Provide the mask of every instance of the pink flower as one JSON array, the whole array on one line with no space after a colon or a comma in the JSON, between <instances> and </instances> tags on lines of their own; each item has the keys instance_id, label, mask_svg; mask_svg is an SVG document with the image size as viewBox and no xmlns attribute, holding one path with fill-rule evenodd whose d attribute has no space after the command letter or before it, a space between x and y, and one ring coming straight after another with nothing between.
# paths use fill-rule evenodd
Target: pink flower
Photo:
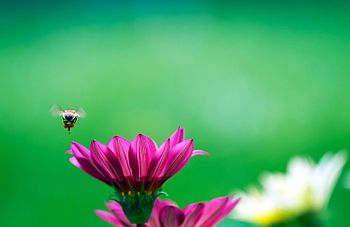
<instances>
[{"instance_id":1,"label":"pink flower","mask_svg":"<svg viewBox=\"0 0 350 227\"><path fill-rule=\"evenodd\" d=\"M157 199L151 216L148 222L143 225L145 227L209 227L213 226L222 220L225 216L229 214L237 204L239 200L232 197L220 197L222 198L217 198L207 203L195 203L189 205L182 210L178 208L175 204L169 201L162 201ZM101 219L117 227L136 227L136 225L130 223L124 214L121 206L115 202L112 202L105 204L111 213L103 211L97 210L96 213Z\"/></svg>"},{"instance_id":2,"label":"pink flower","mask_svg":"<svg viewBox=\"0 0 350 227\"><path fill-rule=\"evenodd\" d=\"M71 143L71 152L74 156L70 160L74 165L83 170L92 176L109 185L115 189L114 199L122 205L125 213L131 222L142 224L147 221L151 213L154 202L157 196L162 193L161 189L164 183L182 169L192 156L200 154L207 154L206 152L198 150L194 150L193 144L193 140L184 140L184 129L178 128L175 133L158 148L153 140L144 135L140 134L131 142L121 137L117 136L113 138L105 145L97 141L93 140L90 146L90 150L75 142Z\"/></svg>"}]
</instances>

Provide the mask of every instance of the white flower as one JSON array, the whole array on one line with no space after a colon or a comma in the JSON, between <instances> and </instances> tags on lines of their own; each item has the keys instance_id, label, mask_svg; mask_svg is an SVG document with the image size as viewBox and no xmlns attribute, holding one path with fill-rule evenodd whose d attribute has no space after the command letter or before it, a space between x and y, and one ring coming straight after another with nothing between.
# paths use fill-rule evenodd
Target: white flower
<instances>
[{"instance_id":1,"label":"white flower","mask_svg":"<svg viewBox=\"0 0 350 227\"><path fill-rule=\"evenodd\" d=\"M246 193L241 194L241 202L232 215L233 218L247 221L263 225L268 225L291 219L308 212L318 212L326 207L337 180L346 161L347 157L346 152L339 152L333 155L329 153L325 154L317 165L308 158L296 157L290 160L286 174L279 173L263 175L261 180L262 186L262 192L256 188L252 188Z\"/></svg>"}]
</instances>

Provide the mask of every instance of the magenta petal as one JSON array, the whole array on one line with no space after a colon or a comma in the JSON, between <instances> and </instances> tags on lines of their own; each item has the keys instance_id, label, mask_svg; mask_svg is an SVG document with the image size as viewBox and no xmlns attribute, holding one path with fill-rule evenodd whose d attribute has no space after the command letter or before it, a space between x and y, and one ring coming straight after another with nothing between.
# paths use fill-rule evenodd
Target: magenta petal
<instances>
[{"instance_id":1,"label":"magenta petal","mask_svg":"<svg viewBox=\"0 0 350 227\"><path fill-rule=\"evenodd\" d=\"M121 223L118 223L117 218L113 215L105 211L97 210L96 209L95 214L103 220L115 226L116 226L125 227L119 224Z\"/></svg>"},{"instance_id":2,"label":"magenta petal","mask_svg":"<svg viewBox=\"0 0 350 227\"><path fill-rule=\"evenodd\" d=\"M89 150L83 146L77 143L73 142L71 145L72 149L71 149L75 159L71 158L70 161L75 165L83 170L92 176L108 184L110 184L108 180L104 174L98 170L91 159ZM79 166L76 164L79 163Z\"/></svg>"},{"instance_id":3,"label":"magenta petal","mask_svg":"<svg viewBox=\"0 0 350 227\"><path fill-rule=\"evenodd\" d=\"M129 162L129 158L128 154L130 146L130 142L127 140L121 137L117 136L113 137L108 144L108 146L113 152L117 158L122 169L123 173L126 178L129 178L133 176L132 173L132 171Z\"/></svg>"},{"instance_id":4,"label":"magenta petal","mask_svg":"<svg viewBox=\"0 0 350 227\"><path fill-rule=\"evenodd\" d=\"M203 213L203 208L204 210L205 204L203 203L196 203L194 204L188 205L183 211L185 218L183 225L183 227L193 227L200 219Z\"/></svg>"},{"instance_id":5,"label":"magenta petal","mask_svg":"<svg viewBox=\"0 0 350 227\"><path fill-rule=\"evenodd\" d=\"M170 146L173 147L179 143L183 142L184 140L184 129L179 127L171 136L170 139Z\"/></svg>"},{"instance_id":6,"label":"magenta petal","mask_svg":"<svg viewBox=\"0 0 350 227\"><path fill-rule=\"evenodd\" d=\"M203 212L202 217L196 226L197 227L207 227L212 226L222 220L227 214L231 212L231 211L237 204L239 200L235 199L232 197L221 197L223 198L218 198L213 200L206 204Z\"/></svg>"},{"instance_id":7,"label":"magenta petal","mask_svg":"<svg viewBox=\"0 0 350 227\"><path fill-rule=\"evenodd\" d=\"M177 207L177 206L174 202L167 200L161 200L158 198L157 197L153 210L152 215L154 215L158 217L160 213L161 209L167 206L172 206Z\"/></svg>"},{"instance_id":8,"label":"magenta petal","mask_svg":"<svg viewBox=\"0 0 350 227\"><path fill-rule=\"evenodd\" d=\"M64 153L66 154L73 154L72 150L69 150Z\"/></svg>"},{"instance_id":9,"label":"magenta petal","mask_svg":"<svg viewBox=\"0 0 350 227\"><path fill-rule=\"evenodd\" d=\"M170 139L168 139L158 150L154 156L150 164L148 172L148 178L147 176L148 181L152 181L156 180L161 177L161 174L164 170L165 166L167 162L167 158L170 150Z\"/></svg>"},{"instance_id":10,"label":"magenta petal","mask_svg":"<svg viewBox=\"0 0 350 227\"><path fill-rule=\"evenodd\" d=\"M178 144L172 149L171 150L169 155L169 159L164 170L164 174L165 180L176 174L178 172L183 168L190 158L192 154L193 148L193 140L186 140L188 141L184 141L179 144Z\"/></svg>"},{"instance_id":11,"label":"magenta petal","mask_svg":"<svg viewBox=\"0 0 350 227\"><path fill-rule=\"evenodd\" d=\"M192 156L201 155L207 155L208 157L209 153L208 152L200 150L195 150L192 152Z\"/></svg>"},{"instance_id":12,"label":"magenta petal","mask_svg":"<svg viewBox=\"0 0 350 227\"><path fill-rule=\"evenodd\" d=\"M96 141L92 141L91 144L90 148L91 152L91 156L93 161L96 166L109 180L111 182L115 181L116 178L111 169L108 163L108 161L104 153L105 147L103 147L104 145Z\"/></svg>"},{"instance_id":13,"label":"magenta petal","mask_svg":"<svg viewBox=\"0 0 350 227\"><path fill-rule=\"evenodd\" d=\"M69 159L71 163L84 171L95 178L99 179L100 180L105 183L109 184L108 180L104 177L102 173L101 173L87 160L83 158L79 158L79 162L78 159L75 157L73 157Z\"/></svg>"},{"instance_id":14,"label":"magenta petal","mask_svg":"<svg viewBox=\"0 0 350 227\"><path fill-rule=\"evenodd\" d=\"M71 145L71 150L75 157L80 158L85 158L90 159L90 151L85 147L78 143L74 142L72 142Z\"/></svg>"},{"instance_id":15,"label":"magenta petal","mask_svg":"<svg viewBox=\"0 0 350 227\"><path fill-rule=\"evenodd\" d=\"M82 167L75 157L71 157L69 160L73 165L81 169L82 169Z\"/></svg>"},{"instance_id":16,"label":"magenta petal","mask_svg":"<svg viewBox=\"0 0 350 227\"><path fill-rule=\"evenodd\" d=\"M119 184L118 182L123 180L124 178L123 173L120 166L118 161L114 153L106 146L97 141L93 140L91 144L90 151L91 149L91 155L92 159L100 171L104 173L104 175L111 179L112 181L113 182ZM118 186L122 187L122 184Z\"/></svg>"},{"instance_id":17,"label":"magenta petal","mask_svg":"<svg viewBox=\"0 0 350 227\"><path fill-rule=\"evenodd\" d=\"M126 227L137 226L132 224L131 224L124 213L124 212L120 204L114 201L113 201L106 204L107 207L113 214L117 219L118 223L118 226L128 226Z\"/></svg>"},{"instance_id":18,"label":"magenta petal","mask_svg":"<svg viewBox=\"0 0 350 227\"><path fill-rule=\"evenodd\" d=\"M107 208L113 213L111 214L107 212L101 211L99 211L99 210L95 212L100 218L113 225L119 227L136 227L136 225L130 223L124 213L121 207L117 202L113 201L106 204Z\"/></svg>"},{"instance_id":19,"label":"magenta petal","mask_svg":"<svg viewBox=\"0 0 350 227\"><path fill-rule=\"evenodd\" d=\"M183 223L184 219L184 215L182 211L178 208L174 206L167 206L161 209L159 216L159 220L161 227L177 227L181 225Z\"/></svg>"},{"instance_id":20,"label":"magenta petal","mask_svg":"<svg viewBox=\"0 0 350 227\"><path fill-rule=\"evenodd\" d=\"M133 174L133 175L136 181L140 181L146 177L149 165L153 157L156 152L156 148L155 144L151 139L144 135L140 134L132 141L130 148L129 154L129 158L130 164Z\"/></svg>"},{"instance_id":21,"label":"magenta petal","mask_svg":"<svg viewBox=\"0 0 350 227\"><path fill-rule=\"evenodd\" d=\"M176 206L175 204L170 201L163 201L159 199L156 199L155 205L154 205L151 216L149 220L146 225L148 227L159 227L161 226L159 220L159 216L161 211L163 207L168 206Z\"/></svg>"}]
</instances>

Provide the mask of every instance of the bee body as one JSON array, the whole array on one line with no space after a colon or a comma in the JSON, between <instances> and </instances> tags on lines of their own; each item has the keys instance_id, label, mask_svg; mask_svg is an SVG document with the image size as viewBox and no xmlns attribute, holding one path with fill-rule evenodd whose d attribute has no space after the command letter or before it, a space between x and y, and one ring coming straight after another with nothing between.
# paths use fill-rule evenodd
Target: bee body
<instances>
[{"instance_id":1,"label":"bee body","mask_svg":"<svg viewBox=\"0 0 350 227\"><path fill-rule=\"evenodd\" d=\"M86 115L85 111L81 108L78 109L80 110L68 109L64 110L61 108L57 106L53 106L55 107L52 107L51 112L56 116L61 116L63 123L63 127L68 129L68 133L70 134L71 132L71 128L73 128L79 117L83 117Z\"/></svg>"}]
</instances>

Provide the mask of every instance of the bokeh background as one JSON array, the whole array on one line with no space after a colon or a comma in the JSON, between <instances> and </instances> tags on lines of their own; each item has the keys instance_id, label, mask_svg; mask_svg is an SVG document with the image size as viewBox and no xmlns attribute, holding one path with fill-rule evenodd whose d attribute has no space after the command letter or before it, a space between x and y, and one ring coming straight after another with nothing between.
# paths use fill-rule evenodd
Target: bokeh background
<instances>
[{"instance_id":1,"label":"bokeh background","mask_svg":"<svg viewBox=\"0 0 350 227\"><path fill-rule=\"evenodd\" d=\"M131 140L138 133L142 132L154 138L159 145L180 125L186 128L187 138L195 138L195 147L210 152L211 157L196 157L177 175L166 184L165 191L182 207L193 202L206 201L258 183L258 176L265 171L285 171L288 160L295 155L308 155L317 160L326 152L350 148L350 27L349 6L342 1L330 3L319 1L264 2L248 1L235 2L219 1L182 1L169 3L140 1L135 2L63 1L2 1L0 9L0 112L1 116L0 127L1 148L0 169L0 226L53 227L71 226L98 227L109 226L93 214L94 209L104 209L103 203L108 199L111 189L70 164L65 151L69 149L71 140L88 146L92 138L106 143L113 135L121 135ZM344 227L349 225L350 191L343 188L342 175L330 201L328 226ZM61 120L50 115L49 110L53 104L59 104L66 108L83 106L88 114L85 119L80 119L70 135L63 129ZM220 226L241 226L226 219Z\"/></svg>"}]
</instances>

